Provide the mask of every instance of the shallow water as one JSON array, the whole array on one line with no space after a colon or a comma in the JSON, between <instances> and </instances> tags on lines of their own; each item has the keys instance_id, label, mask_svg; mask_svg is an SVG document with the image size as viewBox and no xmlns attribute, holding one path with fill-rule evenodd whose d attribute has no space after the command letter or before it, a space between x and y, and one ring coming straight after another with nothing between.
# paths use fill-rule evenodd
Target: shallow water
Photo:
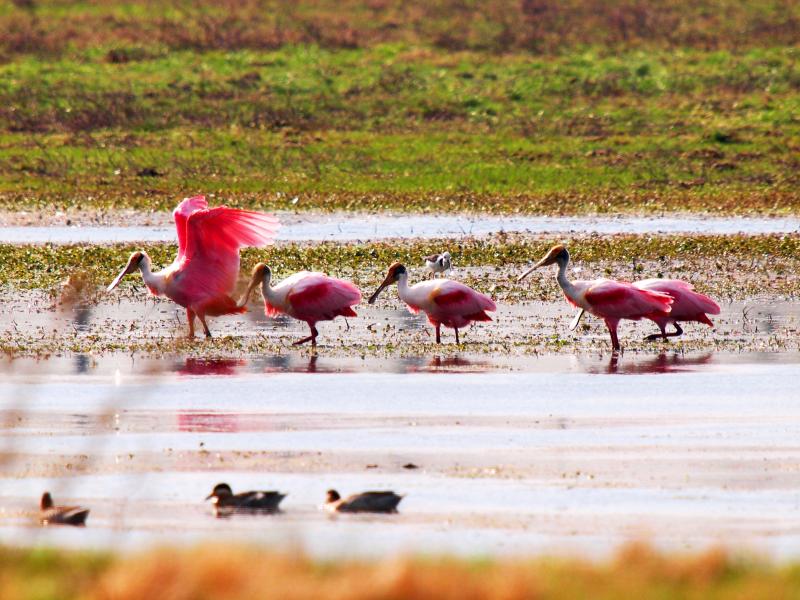
<instances>
[{"instance_id":1,"label":"shallow water","mask_svg":"<svg viewBox=\"0 0 800 600\"><path fill-rule=\"evenodd\" d=\"M125 355L73 356L45 361L22 359L4 363L0 389L0 542L134 548L154 543L191 543L218 538L250 541L285 550L302 549L316 556L364 556L446 552L476 555L549 551L604 556L623 541L644 537L659 546L684 550L723 542L784 558L800 556L800 408L796 391L800 373L800 353L672 353L657 355L625 354L617 358L593 354L498 357L448 353L391 359L293 355L248 359L140 359ZM236 489L278 489L290 493L278 517L213 519L202 499L218 481L227 481ZM366 489L393 489L406 495L399 515L328 518L317 508L329 486L346 493ZM93 509L87 529L39 529L33 524L35 499L46 488L65 501L84 503Z\"/></svg>"},{"instance_id":2,"label":"shallow water","mask_svg":"<svg viewBox=\"0 0 800 600\"><path fill-rule=\"evenodd\" d=\"M283 241L367 241L394 238L422 238L480 236L503 232L525 232L533 234L569 234L573 233L626 234L717 234L724 235L742 233L754 235L761 234L796 233L800 230L800 217L777 218L685 216L657 217L532 217L447 215L443 216L421 215L363 215L351 214L309 215L281 214L282 227L277 238ZM150 227L98 226L13 226L0 228L0 243L106 243L175 241L175 234L173 226Z\"/></svg>"}]
</instances>

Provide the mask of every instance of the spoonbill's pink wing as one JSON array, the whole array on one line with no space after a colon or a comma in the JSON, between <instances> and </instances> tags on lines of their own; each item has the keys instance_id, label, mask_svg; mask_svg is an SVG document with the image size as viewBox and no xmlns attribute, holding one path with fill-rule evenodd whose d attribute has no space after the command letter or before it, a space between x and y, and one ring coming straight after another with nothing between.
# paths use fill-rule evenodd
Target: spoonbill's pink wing
<instances>
[{"instance_id":1,"label":"spoonbill's pink wing","mask_svg":"<svg viewBox=\"0 0 800 600\"><path fill-rule=\"evenodd\" d=\"M278 226L278 220L274 216L258 212L233 209L226 207L218 207L194 212L189 216L186 226L186 248L184 257L183 278L182 284L187 293L204 294L230 294L234 288L239 269L239 248L247 246L264 246L273 242Z\"/></svg>"},{"instance_id":2,"label":"spoonbill's pink wing","mask_svg":"<svg viewBox=\"0 0 800 600\"><path fill-rule=\"evenodd\" d=\"M585 300L590 304L592 313L603 318L622 319L631 319L636 320L653 313L669 313L673 302L672 297L662 293L639 289L628 283L605 280L596 283L587 289L584 295Z\"/></svg>"},{"instance_id":3,"label":"spoonbill's pink wing","mask_svg":"<svg viewBox=\"0 0 800 600\"><path fill-rule=\"evenodd\" d=\"M690 283L680 280L649 279L634 284L637 288L664 293L672 296L674 300L670 316L677 320L699 320L710 325L710 320L705 317L705 313L716 315L721 312L719 305L712 299L706 295L695 292L693 287Z\"/></svg>"},{"instance_id":4,"label":"spoonbill's pink wing","mask_svg":"<svg viewBox=\"0 0 800 600\"><path fill-rule=\"evenodd\" d=\"M259 212L233 209L224 206L193 212L187 220L187 237L186 258L191 259L198 256L207 257L224 253L237 253L240 248L249 246L260 247L273 243L279 224L278 219L271 215Z\"/></svg>"},{"instance_id":5,"label":"spoonbill's pink wing","mask_svg":"<svg viewBox=\"0 0 800 600\"><path fill-rule=\"evenodd\" d=\"M305 277L293 287L287 298L297 318L303 320L325 320L334 318L338 316L357 316L351 307L360 303L361 299L360 289L350 282L318 274L313 274Z\"/></svg>"},{"instance_id":6,"label":"spoonbill's pink wing","mask_svg":"<svg viewBox=\"0 0 800 600\"><path fill-rule=\"evenodd\" d=\"M203 195L184 199L176 208L173 212L173 216L176 226L179 245L178 256L178 260L184 256L186 248L187 232L187 222L190 215L197 211L206 209L208 205Z\"/></svg>"},{"instance_id":7,"label":"spoonbill's pink wing","mask_svg":"<svg viewBox=\"0 0 800 600\"><path fill-rule=\"evenodd\" d=\"M453 281L447 281L435 291L432 299L438 310L449 314L462 316L475 320L491 320L483 311L496 311L496 304L487 296L474 290L466 285Z\"/></svg>"}]
</instances>

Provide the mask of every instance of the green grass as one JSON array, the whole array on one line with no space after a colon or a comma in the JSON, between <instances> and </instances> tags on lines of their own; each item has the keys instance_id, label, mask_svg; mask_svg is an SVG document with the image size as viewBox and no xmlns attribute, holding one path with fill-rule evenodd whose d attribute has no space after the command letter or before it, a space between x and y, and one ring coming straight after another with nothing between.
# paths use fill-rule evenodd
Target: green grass
<instances>
[{"instance_id":1,"label":"green grass","mask_svg":"<svg viewBox=\"0 0 800 600\"><path fill-rule=\"evenodd\" d=\"M394 16L379 17L377 8L355 2L339 14L328 2L300 3L283 26L288 30L302 22L319 39L291 38L260 44L246 32L266 16L252 4L233 1L223 9L205 3L158 12L139 3L40 3L27 39L42 34L42 48L6 43L6 63L0 65L0 209L16 210L35 207L168 209L185 195L206 191L231 204L263 208L465 210L550 213L680 210L791 213L800 211L800 49L778 33L800 27L800 9L774 1L682 3L680 12L629 2L605 6L572 0L574 14L543 1L537 4L541 19L579 27L595 22L595 34L543 51L520 41L528 34L521 30L503 52L477 43L442 40L448 22L455 37L485 21L485 36L504 23L512 29L520 4L498 1L466 6L449 0L403 10L391 3L377 1ZM718 32L681 38L673 18L688 22L694 14L693 28L710 21L738 32L756 27L773 32L731 47ZM163 35L167 24L181 19L207 33L202 39L174 43ZM335 15L359 33L360 43L332 43ZM45 41L60 30L72 28L71 42L45 52ZM7 8L0 17L8 25L29 18L25 10ZM640 11L643 36L623 20Z\"/></svg>"}]
</instances>

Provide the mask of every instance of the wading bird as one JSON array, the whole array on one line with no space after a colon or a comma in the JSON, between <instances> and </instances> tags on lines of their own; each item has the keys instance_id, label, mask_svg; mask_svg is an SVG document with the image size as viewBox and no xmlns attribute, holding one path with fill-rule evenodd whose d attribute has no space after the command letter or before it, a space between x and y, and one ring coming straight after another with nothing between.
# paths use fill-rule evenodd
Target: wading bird
<instances>
[{"instance_id":1,"label":"wading bird","mask_svg":"<svg viewBox=\"0 0 800 600\"><path fill-rule=\"evenodd\" d=\"M184 199L173 212L179 243L178 253L173 263L160 271L152 273L150 257L143 251L134 252L125 267L107 289L112 291L127 274L140 270L144 281L151 294L169 298L186 309L189 326L189 337L194 337L194 318L199 318L207 338L211 336L205 317L247 312L230 295L234 290L239 271L239 249L246 246L264 246L273 242L279 221L273 216L258 212L233 209L223 206L209 209L204 196Z\"/></svg>"},{"instance_id":2,"label":"wading bird","mask_svg":"<svg viewBox=\"0 0 800 600\"><path fill-rule=\"evenodd\" d=\"M393 283L397 283L399 298L407 304L409 311L416 314L421 310L425 312L429 321L436 328L436 343L441 343L440 331L441 325L455 329L456 343L460 344L458 330L475 321L492 321L485 311L496 311L496 305L489 297L461 283L446 279L437 279L420 282L412 286L408 286L408 274L406 269L401 263L395 263L390 266L386 277L379 287L369 299L369 303L373 304L382 290Z\"/></svg>"},{"instance_id":3,"label":"wading bird","mask_svg":"<svg viewBox=\"0 0 800 600\"><path fill-rule=\"evenodd\" d=\"M397 513L397 506L404 497L391 491L370 491L352 495L346 498L342 498L336 490L328 490L324 507L328 512L351 513L361 513L365 512L376 513Z\"/></svg>"},{"instance_id":4,"label":"wading bird","mask_svg":"<svg viewBox=\"0 0 800 600\"><path fill-rule=\"evenodd\" d=\"M440 254L435 254L425 257L424 261L427 269L431 271L431 278L434 278L437 273L441 273L443 274L451 268L451 257L449 252L446 251Z\"/></svg>"},{"instance_id":5,"label":"wading bird","mask_svg":"<svg viewBox=\"0 0 800 600\"><path fill-rule=\"evenodd\" d=\"M273 514L279 512L279 505L286 495L275 491L252 491L233 494L231 487L225 483L220 483L215 486L211 494L205 500L213 499L215 517L224 517L235 513L248 514L258 513L267 514Z\"/></svg>"},{"instance_id":6,"label":"wading bird","mask_svg":"<svg viewBox=\"0 0 800 600\"><path fill-rule=\"evenodd\" d=\"M52 498L49 492L45 492L42 496L40 502L40 523L43 525L59 524L63 525L84 526L90 510L88 509L76 506L55 506Z\"/></svg>"},{"instance_id":7,"label":"wading bird","mask_svg":"<svg viewBox=\"0 0 800 600\"><path fill-rule=\"evenodd\" d=\"M550 250L546 256L519 277L517 281L521 281L535 269L553 264L558 264L557 280L569 303L581 309L570 328L576 327L583 310L603 319L609 331L614 352L620 350L617 332L618 322L623 319L638 320L645 317L651 318L663 315L667 316L670 311L673 300L669 295L657 292L640 289L629 283L605 279L599 279L591 281L568 281L566 273L570 257L567 249L560 244Z\"/></svg>"},{"instance_id":8,"label":"wading bird","mask_svg":"<svg viewBox=\"0 0 800 600\"><path fill-rule=\"evenodd\" d=\"M253 269L251 281L245 294L238 304L245 305L253 289L260 283L264 302L266 316L275 316L282 313L307 323L310 327L311 335L293 343L299 345L310 341L315 347L318 332L315 326L317 322L336 319L337 316L352 317L358 316L351 307L360 304L361 296L359 289L351 282L330 277L322 273L302 271L294 274L274 286L271 285L272 271L267 265L260 263Z\"/></svg>"},{"instance_id":9,"label":"wading bird","mask_svg":"<svg viewBox=\"0 0 800 600\"><path fill-rule=\"evenodd\" d=\"M633 283L636 288L667 294L674 299L669 314L658 313L647 316L658 325L661 330L661 334L652 334L646 337L649 342L662 337L665 341L669 337L675 337L684 334L679 322L693 321L706 324L713 327L713 323L706 314L718 315L721 311L719 305L713 300L707 296L694 291L693 287L690 283L679 280L649 279ZM673 324L676 331L672 333L667 333L666 328L669 323Z\"/></svg>"}]
</instances>

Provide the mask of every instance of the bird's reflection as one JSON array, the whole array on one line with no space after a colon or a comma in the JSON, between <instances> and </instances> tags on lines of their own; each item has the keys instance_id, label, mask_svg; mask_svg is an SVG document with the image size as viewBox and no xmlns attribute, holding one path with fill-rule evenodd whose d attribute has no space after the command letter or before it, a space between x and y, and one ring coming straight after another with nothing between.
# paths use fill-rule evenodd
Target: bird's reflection
<instances>
[{"instance_id":1,"label":"bird's reflection","mask_svg":"<svg viewBox=\"0 0 800 600\"><path fill-rule=\"evenodd\" d=\"M240 431L240 415L229 413L219 413L207 412L187 411L185 412L179 412L177 416L177 426L179 431L190 432L213 433L237 432Z\"/></svg>"},{"instance_id":2,"label":"bird's reflection","mask_svg":"<svg viewBox=\"0 0 800 600\"><path fill-rule=\"evenodd\" d=\"M692 367L708 364L713 359L713 351L701 355L687 356L676 353L662 353L651 359L642 361L638 360L625 361L624 356L614 353L605 367L598 366L586 368L587 373L633 374L646 374L675 373L692 370Z\"/></svg>"},{"instance_id":3,"label":"bird's reflection","mask_svg":"<svg viewBox=\"0 0 800 600\"><path fill-rule=\"evenodd\" d=\"M492 366L488 361L479 361L467 359L457 354L448 356L435 355L431 357L406 357L398 365L397 372L414 373L418 372L435 373L481 372L490 370Z\"/></svg>"},{"instance_id":4,"label":"bird's reflection","mask_svg":"<svg viewBox=\"0 0 800 600\"><path fill-rule=\"evenodd\" d=\"M187 358L177 371L178 375L217 375L215 376L235 375L240 367L243 367L247 362L242 359L217 359L195 358Z\"/></svg>"}]
</instances>

